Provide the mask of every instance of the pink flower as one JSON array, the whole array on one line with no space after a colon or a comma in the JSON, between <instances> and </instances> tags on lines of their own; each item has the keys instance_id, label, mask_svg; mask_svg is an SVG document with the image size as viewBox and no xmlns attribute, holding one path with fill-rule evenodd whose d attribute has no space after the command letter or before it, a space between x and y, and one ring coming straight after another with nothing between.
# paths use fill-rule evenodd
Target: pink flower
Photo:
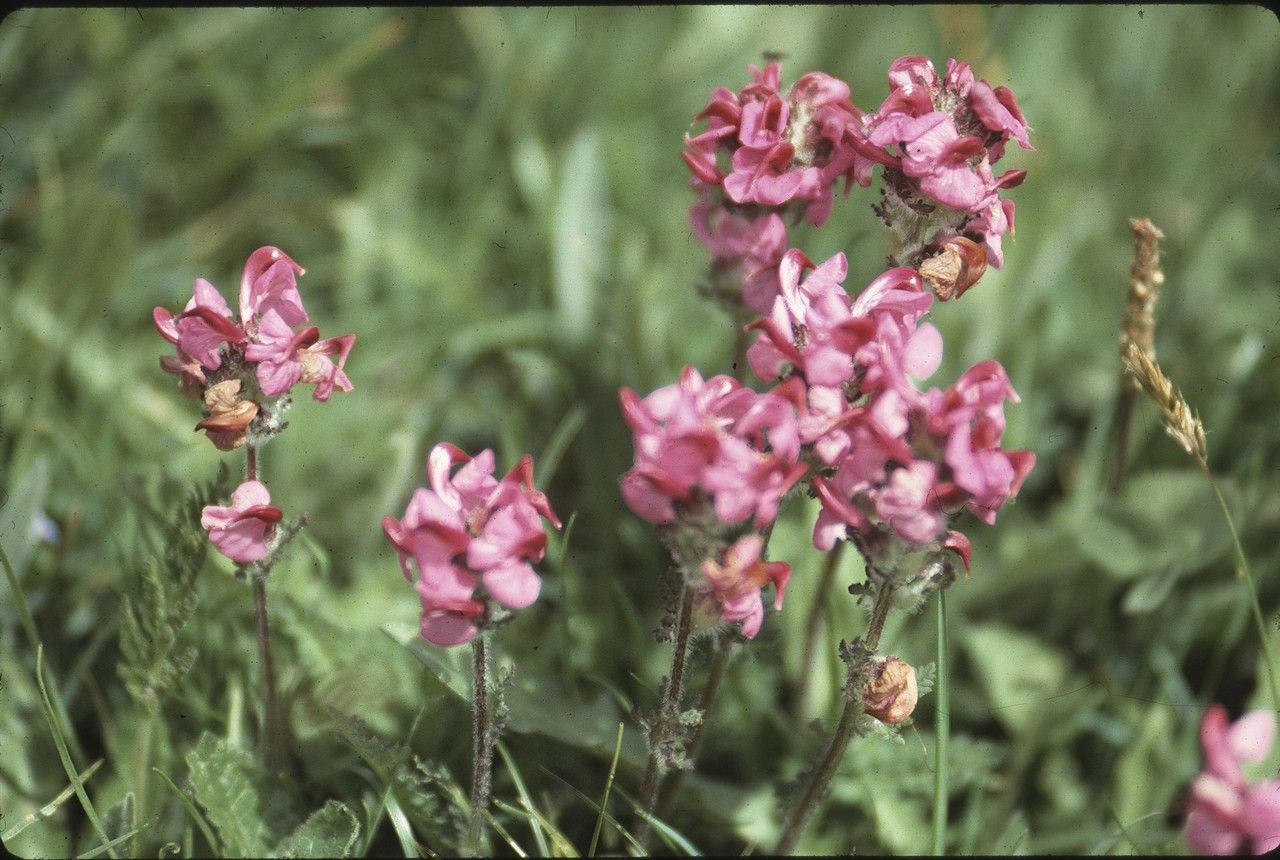
<instances>
[{"instance_id":1,"label":"pink flower","mask_svg":"<svg viewBox=\"0 0 1280 860\"><path fill-rule=\"evenodd\" d=\"M176 332L178 348L208 369L215 370L221 366L220 348L223 343L241 344L247 339L243 329L231 320L231 310L219 292L206 279L196 279L194 294L182 313L175 318L168 318L165 310L157 307L152 313L160 333L168 339L171 332Z\"/></svg>"},{"instance_id":2,"label":"pink flower","mask_svg":"<svg viewBox=\"0 0 1280 860\"><path fill-rule=\"evenodd\" d=\"M633 433L636 465L619 479L623 499L637 516L658 524L676 521L680 508L696 504L700 492L711 499L718 518L727 524L752 519L761 528L776 517L779 502L806 470L797 460L800 446L794 403L787 392L758 394L724 374L704 381L694 368L684 368L679 383L656 390L643 399L625 387L618 392L623 414Z\"/></svg>"},{"instance_id":3,"label":"pink flower","mask_svg":"<svg viewBox=\"0 0 1280 860\"><path fill-rule=\"evenodd\" d=\"M245 360L257 364L257 378L264 394L274 396L283 394L300 381L316 385L312 398L322 402L328 400L334 388L349 392L353 387L343 368L355 341L354 334L320 341L317 327L311 326L295 333L273 307L268 310L260 321L254 342L245 349ZM339 356L336 364L329 358L330 354Z\"/></svg>"},{"instance_id":4,"label":"pink flower","mask_svg":"<svg viewBox=\"0 0 1280 860\"><path fill-rule=\"evenodd\" d=\"M888 525L904 539L913 544L925 544L937 538L945 529L945 519L936 499L935 485L938 469L930 462L916 461L905 467L895 469L889 481L877 494L875 500L876 513L880 520Z\"/></svg>"},{"instance_id":5,"label":"pink flower","mask_svg":"<svg viewBox=\"0 0 1280 860\"><path fill-rule=\"evenodd\" d=\"M1000 199L999 190L1015 187L1025 177L1025 171L1010 171L996 178L991 167L1000 159L1010 138L1029 150L1028 128L1011 91L976 80L969 65L948 59L946 75L940 81L931 63L924 57L902 57L891 65L889 73L890 94L875 113L862 118L859 153L886 166L887 193L899 199L898 205L919 211L933 201L948 208L932 213L936 233L913 255L961 233L986 245L989 264L998 268L1002 263L1001 235L1012 229L1013 203Z\"/></svg>"},{"instance_id":6,"label":"pink flower","mask_svg":"<svg viewBox=\"0 0 1280 860\"><path fill-rule=\"evenodd\" d=\"M248 326L250 321L263 316L269 310L273 310L289 325L299 325L308 321L308 316L303 306L296 284L296 276L304 274L305 270L280 249L273 246L263 246L254 251L246 261L241 280L239 303L242 323Z\"/></svg>"},{"instance_id":7,"label":"pink flower","mask_svg":"<svg viewBox=\"0 0 1280 860\"><path fill-rule=\"evenodd\" d=\"M1234 855L1245 849L1254 854L1265 854L1280 847L1280 778L1267 779L1251 784L1245 778L1242 763L1258 763L1266 757L1274 741L1275 725L1273 714L1267 711L1254 711L1229 725L1226 710L1220 705L1214 705L1205 712L1200 731L1206 766L1193 782L1186 831L1187 840L1193 850L1212 855Z\"/></svg>"},{"instance_id":8,"label":"pink flower","mask_svg":"<svg viewBox=\"0 0 1280 860\"><path fill-rule=\"evenodd\" d=\"M721 620L726 622L741 621L743 635L750 639L756 636L760 628L764 614L761 589L771 581L775 588L775 611L782 608L785 589L791 573L790 564L783 562L765 562L760 559L764 539L759 535L749 534L738 539L725 551L723 564L711 559L704 560L701 568L713 599L719 608Z\"/></svg>"},{"instance_id":9,"label":"pink flower","mask_svg":"<svg viewBox=\"0 0 1280 860\"><path fill-rule=\"evenodd\" d=\"M988 359L972 367L942 396L934 391L925 396L928 404L925 421L934 433L945 437L945 462L950 467L955 483L970 496L968 506L973 513L988 523L994 522L996 511L1012 496L1016 494L1026 476L1034 465L1035 457L1031 451L1004 451L998 446L1004 430L1003 402L1007 399L1019 402L1001 364Z\"/></svg>"},{"instance_id":10,"label":"pink flower","mask_svg":"<svg viewBox=\"0 0 1280 860\"><path fill-rule=\"evenodd\" d=\"M242 483L231 495L231 507L207 506L202 509L201 525L209 534L210 540L218 551L237 563L246 564L261 560L269 552L268 530L282 519L282 512L271 504L267 487L255 480Z\"/></svg>"},{"instance_id":11,"label":"pink flower","mask_svg":"<svg viewBox=\"0 0 1280 860\"><path fill-rule=\"evenodd\" d=\"M716 264L736 269L742 281L743 301L748 308L759 313L767 312L779 290L778 267L786 247L786 227L777 213L766 213L749 221L712 202L704 196L691 210L690 219L695 235L709 249Z\"/></svg>"},{"instance_id":12,"label":"pink flower","mask_svg":"<svg viewBox=\"0 0 1280 860\"><path fill-rule=\"evenodd\" d=\"M985 81L976 81L968 92L970 106L975 114L987 128L1017 141L1022 148L1028 150L1035 149L1030 144L1027 136L1029 129L1013 94L1008 88L1002 86L993 88Z\"/></svg>"},{"instance_id":13,"label":"pink flower","mask_svg":"<svg viewBox=\"0 0 1280 860\"><path fill-rule=\"evenodd\" d=\"M295 332L293 327L308 320L295 279L305 271L277 247L265 246L254 251L245 263L241 280L238 323L223 296L206 280L197 278L193 297L177 317L162 307L153 309L153 320L160 335L177 347L175 356L162 359L162 368L179 376L183 391L198 395L208 383L205 370L218 370L223 364L223 345L229 346L230 354L256 366L259 387L269 396L281 396L299 381L315 385L314 399L327 401L335 388L349 392L353 387L343 368L355 341L354 334L321 340L316 327L307 327Z\"/></svg>"},{"instance_id":14,"label":"pink flower","mask_svg":"<svg viewBox=\"0 0 1280 860\"><path fill-rule=\"evenodd\" d=\"M737 94L718 86L704 109L694 119L707 119L708 129L694 136L686 135L684 159L693 173L695 186L719 186L733 203L780 207L793 200L806 201L805 217L816 226L825 222L831 208L832 185L841 175L865 185L871 180L869 162L849 142L849 128L861 128L861 111L850 101L848 84L821 72L811 72L798 79L785 98L780 91L780 65L771 62L762 70L749 66L754 81ZM727 153L729 170L723 170L717 161L717 152Z\"/></svg>"},{"instance_id":15,"label":"pink flower","mask_svg":"<svg viewBox=\"0 0 1280 860\"><path fill-rule=\"evenodd\" d=\"M431 450L426 473L430 487L416 489L402 519L384 518L382 526L392 544L398 549L405 578L414 583L422 602L421 634L436 645L452 645L471 640L487 617L488 609L475 590L482 585L486 595L504 606L518 610L535 602L542 583L530 564L542 560L546 543L543 518L559 529L560 523L543 494L535 489L532 482L532 458L526 456L500 481L493 477L494 453L487 448L473 459L454 446L444 442ZM453 466L461 467L450 477Z\"/></svg>"}]
</instances>

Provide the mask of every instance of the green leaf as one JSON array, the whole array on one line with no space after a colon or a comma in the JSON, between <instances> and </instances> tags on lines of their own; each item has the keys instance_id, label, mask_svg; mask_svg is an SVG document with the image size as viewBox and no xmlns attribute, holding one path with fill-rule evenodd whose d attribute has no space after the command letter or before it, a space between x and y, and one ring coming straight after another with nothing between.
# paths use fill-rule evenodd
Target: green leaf
<instances>
[{"instance_id":1,"label":"green leaf","mask_svg":"<svg viewBox=\"0 0 1280 860\"><path fill-rule=\"evenodd\" d=\"M1066 661L1060 652L1027 633L993 623L970 626L961 640L986 692L994 716L1012 733L1020 732L1035 713L1037 705L1057 692L1068 671Z\"/></svg>"},{"instance_id":2,"label":"green leaf","mask_svg":"<svg viewBox=\"0 0 1280 860\"><path fill-rule=\"evenodd\" d=\"M274 856L288 858L312 858L349 857L358 837L360 828L358 819L346 805L336 800L328 800L323 807L312 814L275 848Z\"/></svg>"},{"instance_id":3,"label":"green leaf","mask_svg":"<svg viewBox=\"0 0 1280 860\"><path fill-rule=\"evenodd\" d=\"M280 786L269 779L248 751L206 732L186 757L194 793L221 837L225 855L231 857L261 857L275 840L277 829L287 831L296 820L288 810L288 797Z\"/></svg>"}]
</instances>

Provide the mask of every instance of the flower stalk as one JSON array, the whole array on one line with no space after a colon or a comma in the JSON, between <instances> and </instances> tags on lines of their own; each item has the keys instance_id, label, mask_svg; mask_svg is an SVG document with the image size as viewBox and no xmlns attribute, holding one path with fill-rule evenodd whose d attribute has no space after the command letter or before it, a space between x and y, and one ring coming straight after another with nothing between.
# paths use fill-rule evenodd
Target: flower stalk
<instances>
[{"instance_id":1,"label":"flower stalk","mask_svg":"<svg viewBox=\"0 0 1280 860\"><path fill-rule=\"evenodd\" d=\"M726 629L718 637L715 656L698 703L700 719L689 731L684 754L691 765L694 761L714 702L726 672L736 650L732 634ZM655 815L659 818L663 818L678 795L688 771L681 769L672 774L662 790Z\"/></svg>"},{"instance_id":2,"label":"flower stalk","mask_svg":"<svg viewBox=\"0 0 1280 860\"><path fill-rule=\"evenodd\" d=\"M467 842L467 855L476 856L481 855L485 837L485 823L490 794L493 753L496 736L490 702L488 683L489 659L486 636L482 634L472 639L473 679L473 767L470 801L471 814Z\"/></svg>"},{"instance_id":3,"label":"flower stalk","mask_svg":"<svg viewBox=\"0 0 1280 860\"><path fill-rule=\"evenodd\" d=\"M848 662L847 682L844 688L845 704L837 725L822 757L813 771L803 792L787 818L782 835L774 852L778 855L790 855L818 805L827 793L832 779L856 730L858 718L864 710L861 691L863 678L875 652L891 605L894 587L892 581L884 580L880 585L866 635L850 646L842 647L842 654Z\"/></svg>"},{"instance_id":4,"label":"flower stalk","mask_svg":"<svg viewBox=\"0 0 1280 860\"><path fill-rule=\"evenodd\" d=\"M253 564L250 576L252 584L255 614L255 626L260 662L264 711L264 760L270 772L281 775L287 766L283 722L277 691L271 641L266 584L274 554L270 554L260 564ZM259 481L259 446L249 443L246 447L246 481Z\"/></svg>"},{"instance_id":5,"label":"flower stalk","mask_svg":"<svg viewBox=\"0 0 1280 860\"><path fill-rule=\"evenodd\" d=\"M642 781L640 793L641 807L632 827L632 835L639 844L646 847L651 833L650 820L657 804L659 781L673 763L673 747L679 742L677 733L683 728L680 705L692 626L692 618L695 595L691 589L686 587L680 597L676 630L674 635L671 671L664 685L657 715L649 730L648 739L649 755L645 774Z\"/></svg>"}]
</instances>

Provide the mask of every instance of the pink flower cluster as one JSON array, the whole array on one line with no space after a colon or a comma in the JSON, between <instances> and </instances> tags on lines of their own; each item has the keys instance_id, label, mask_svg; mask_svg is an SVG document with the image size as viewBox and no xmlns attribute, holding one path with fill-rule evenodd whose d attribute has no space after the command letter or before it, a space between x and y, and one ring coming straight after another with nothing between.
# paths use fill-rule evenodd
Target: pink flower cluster
<instances>
[{"instance_id":1,"label":"pink flower cluster","mask_svg":"<svg viewBox=\"0 0 1280 860\"><path fill-rule=\"evenodd\" d=\"M542 582L530 564L542 560L547 539L541 520L545 518L558 529L561 525L543 493L533 488L532 458L526 455L502 480L494 479L495 455L487 448L473 459L452 444L442 443L431 449L427 465L428 488L416 489L401 520L385 517L382 524L387 537L399 552L403 574L415 587L422 601L421 635L432 644L447 646L468 642L490 618L489 598L510 609L524 608L536 601Z\"/></svg>"},{"instance_id":2,"label":"pink flower cluster","mask_svg":"<svg viewBox=\"0 0 1280 860\"><path fill-rule=\"evenodd\" d=\"M866 118L862 132L871 146L891 148L891 157L884 161L889 188L898 193L909 192L908 205L932 201L959 212L932 240L935 244L960 233L985 243L989 264L999 268L1003 261L1001 236L1014 228L1014 203L999 196L1000 189L1015 187L1025 179L1026 171L1013 169L996 178L993 169L1011 138L1025 149L1031 149L1026 122L1011 90L976 80L970 66L949 58L945 76L940 80L930 60L924 57L909 56L896 59L889 69L890 94L874 114Z\"/></svg>"},{"instance_id":3,"label":"pink flower cluster","mask_svg":"<svg viewBox=\"0 0 1280 860\"><path fill-rule=\"evenodd\" d=\"M942 340L934 326L919 322L934 300L912 268L895 268L880 275L853 301L842 286L848 266L842 253L815 267L799 250L790 250L781 265L781 292L770 315L748 326L760 335L747 354L755 373L767 381L785 374L804 385L803 407L798 420L800 442L810 446L825 469L811 481L823 505L814 532L815 545L824 550L853 534L870 538L883 526L910 544L923 545L945 538L948 516L964 506L990 524L998 509L1016 492L1035 461L1031 451L1003 451L999 445L1004 430L1003 401L1018 399L1001 366L993 360L972 366L950 389L921 391L914 382L931 376L941 362ZM967 544L957 532L946 539L967 555Z\"/></svg>"},{"instance_id":4,"label":"pink flower cluster","mask_svg":"<svg viewBox=\"0 0 1280 860\"><path fill-rule=\"evenodd\" d=\"M210 540L217 550L233 561L243 564L259 561L270 552L270 538L275 526L283 518L280 509L270 504L270 496L266 486L254 479L243 483L232 493L230 506L207 506L202 509L201 525L209 534Z\"/></svg>"},{"instance_id":5,"label":"pink flower cluster","mask_svg":"<svg viewBox=\"0 0 1280 860\"><path fill-rule=\"evenodd\" d=\"M175 346L175 355L161 358L162 369L179 376L180 385L186 393L199 393L217 380L214 373L229 363L232 376L244 362L255 367L257 387L269 398L286 394L298 381L314 385L313 399L327 401L334 389L353 390L343 368L356 339L354 334L321 340L316 326L303 326L309 319L296 286L296 277L305 271L279 248L267 246L255 250L245 263L241 281L238 319L217 289L205 279L196 279L193 296L177 316L158 306L152 313L159 334Z\"/></svg>"},{"instance_id":6,"label":"pink flower cluster","mask_svg":"<svg viewBox=\"0 0 1280 860\"><path fill-rule=\"evenodd\" d=\"M685 368L678 383L657 390L642 399L625 387L619 393L623 414L634 435L635 465L619 479L623 498L634 513L652 523L702 532L708 515L718 524L712 532L740 533L743 528L765 529L776 519L780 502L807 470L799 460L800 444L797 408L802 391L797 384L780 385L771 392L757 393L725 374L704 380L694 368ZM729 538L714 537L699 567L684 559L687 577L699 568L702 575L695 588L701 603L710 605L721 621L740 621L745 636L755 637L763 617L760 588L773 581L776 591L776 606L780 609L790 565L760 560L763 542L758 534L740 534L731 546L723 547Z\"/></svg>"},{"instance_id":7,"label":"pink flower cluster","mask_svg":"<svg viewBox=\"0 0 1280 860\"><path fill-rule=\"evenodd\" d=\"M1270 711L1254 711L1229 725L1226 710L1219 704L1206 710L1199 732L1205 755L1205 766L1193 782L1185 837L1193 850L1208 855L1233 855L1245 850L1258 855L1280 849L1280 777L1248 783L1241 764L1259 762L1267 756L1274 742L1275 718Z\"/></svg>"},{"instance_id":8,"label":"pink flower cluster","mask_svg":"<svg viewBox=\"0 0 1280 860\"><path fill-rule=\"evenodd\" d=\"M759 313L766 312L777 290L776 268L787 245L786 229L779 213L792 209L816 226L825 222L832 208L834 184L844 175L847 190L852 179L869 184L869 169L855 177L855 153L847 143L847 129L858 127L861 111L850 101L848 84L821 72L811 72L798 79L785 97L781 94L780 64L770 61L763 70L748 66L753 81L737 93L719 86L695 120L707 119L707 130L685 138L684 159L692 172L692 183L700 195L690 218L695 232L720 266L740 265L746 306Z\"/></svg>"},{"instance_id":9,"label":"pink flower cluster","mask_svg":"<svg viewBox=\"0 0 1280 860\"><path fill-rule=\"evenodd\" d=\"M928 58L910 56L897 59L889 68L890 94L875 113L865 114L851 101L849 85L820 71L804 74L783 97L778 63L748 67L753 81L737 93L719 86L694 121L707 120L706 130L685 137L684 158L699 196L690 214L694 233L713 255L713 270L741 284L743 304L753 312L767 314L780 288L778 268L789 242L783 216L790 213L820 227L831 213L834 183L844 176L846 195L853 182L868 187L875 164L885 166L886 204L877 210L894 226L925 235L908 237L906 261L918 266L927 252L959 236L984 244L988 263L997 268L1003 263L1002 236L1013 229L1014 205L998 193L1021 183L1026 171L1009 171L997 177L992 170L1011 138L1030 150L1027 125L1012 91L976 80L969 65L949 59L945 76L940 80ZM945 289L944 299L964 291L966 283L957 290Z\"/></svg>"},{"instance_id":10,"label":"pink flower cluster","mask_svg":"<svg viewBox=\"0 0 1280 860\"><path fill-rule=\"evenodd\" d=\"M705 380L690 366L682 372L679 383L656 390L642 399L626 387L619 394L624 418L633 432L636 465L620 478L623 498L635 514L653 523L668 524L711 499L718 520L734 525L751 519L756 528L764 528L776 518L780 500L806 471L799 461L800 441L796 419L795 388L760 394L724 374Z\"/></svg>"}]
</instances>

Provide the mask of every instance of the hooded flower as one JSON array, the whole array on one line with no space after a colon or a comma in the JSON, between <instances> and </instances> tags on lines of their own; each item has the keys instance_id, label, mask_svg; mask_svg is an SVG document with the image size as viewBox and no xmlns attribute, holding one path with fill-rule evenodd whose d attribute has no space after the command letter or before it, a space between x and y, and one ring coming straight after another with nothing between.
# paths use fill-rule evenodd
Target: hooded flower
<instances>
[{"instance_id":1,"label":"hooded flower","mask_svg":"<svg viewBox=\"0 0 1280 860\"><path fill-rule=\"evenodd\" d=\"M740 538L725 550L723 563L710 559L703 562L701 569L706 579L709 595L719 610L721 620L725 622L741 621L743 635L750 639L756 636L760 628L764 613L761 589L771 581L775 588L775 610L781 610L785 590L791 571L790 565L784 562L764 562L760 557L763 547L762 536L750 534Z\"/></svg>"},{"instance_id":2,"label":"hooded flower","mask_svg":"<svg viewBox=\"0 0 1280 860\"><path fill-rule=\"evenodd\" d=\"M237 563L245 564L257 561L266 556L270 549L269 532L282 518L281 511L270 504L270 496L266 487L256 480L243 482L232 494L230 507L207 506L202 509L201 525L209 534L210 540L218 551Z\"/></svg>"},{"instance_id":3,"label":"hooded flower","mask_svg":"<svg viewBox=\"0 0 1280 860\"><path fill-rule=\"evenodd\" d=\"M1245 851L1257 855L1268 853L1280 846L1280 777L1251 783L1246 780L1242 764L1259 762L1267 756L1274 742L1275 718L1270 711L1254 711L1229 725L1226 710L1220 705L1214 705L1206 711L1201 725L1200 734L1206 764L1193 783L1185 836L1192 850L1211 855L1232 855Z\"/></svg>"},{"instance_id":4,"label":"hooded flower","mask_svg":"<svg viewBox=\"0 0 1280 860\"><path fill-rule=\"evenodd\" d=\"M960 232L986 246L989 265L999 268L1003 263L1001 237L1013 229L1013 202L1000 198L999 191L1017 186L1025 177L1025 171L1013 170L996 177L992 167L1002 156L1010 138L1029 150L1028 128L1012 91L975 79L969 65L948 59L946 76L940 79L927 57L909 56L897 59L889 69L890 94L875 113L867 116L851 133L862 128L863 152L870 148L879 152L886 167L886 193L903 199L904 211L890 218L917 217L919 212L935 209L927 215L933 235L927 242L934 247Z\"/></svg>"},{"instance_id":5,"label":"hooded flower","mask_svg":"<svg viewBox=\"0 0 1280 860\"><path fill-rule=\"evenodd\" d=\"M681 509L696 504L700 493L712 499L718 519L730 524L752 519L759 528L775 519L779 502L806 470L798 461L799 437L794 404L783 392L757 393L724 374L704 381L694 368L684 368L679 383L661 388L642 399L629 389L621 389L619 395L624 417L633 432L636 465L619 480L623 498L636 515L655 523L673 523Z\"/></svg>"},{"instance_id":6,"label":"hooded flower","mask_svg":"<svg viewBox=\"0 0 1280 860\"><path fill-rule=\"evenodd\" d=\"M241 278L238 321L232 318L232 310L220 293L205 279L196 279L193 297L177 317L164 308L154 308L153 317L158 333L176 346L176 355L160 360L164 370L178 375L184 392L201 395L207 385L228 381L225 373L211 381L208 372L222 369L224 355L233 355L232 369L253 364L260 389L269 397L281 396L300 381L315 385L314 399L325 402L336 388L348 392L353 387L343 368L355 341L354 334L321 340L317 329L311 325L295 332L294 327L305 324L308 319L295 279L305 271L278 247L264 246L254 251L247 260Z\"/></svg>"},{"instance_id":7,"label":"hooded flower","mask_svg":"<svg viewBox=\"0 0 1280 860\"><path fill-rule=\"evenodd\" d=\"M482 585L486 596L509 608L520 609L536 601L542 583L530 564L543 558L547 538L540 519L560 528L560 522L541 493L532 484L532 459L526 456L500 481L493 477L494 455L488 448L473 458L446 442L431 449L427 470L429 487L416 489L402 519L384 518L383 528L392 544L398 549L405 578L414 583L422 601L421 631L424 638L436 645L455 645L472 639L489 614L482 595L475 593Z\"/></svg>"},{"instance_id":8,"label":"hooded flower","mask_svg":"<svg viewBox=\"0 0 1280 860\"><path fill-rule=\"evenodd\" d=\"M257 364L257 378L264 395L273 396L284 394L299 382L315 384L313 399L323 402L328 400L334 388L349 392L353 387L343 369L355 341L354 334L320 341L318 328L310 326L295 333L275 308L267 311L260 322L255 340L245 350L245 360ZM336 364L329 358L333 354L339 357Z\"/></svg>"}]
</instances>

